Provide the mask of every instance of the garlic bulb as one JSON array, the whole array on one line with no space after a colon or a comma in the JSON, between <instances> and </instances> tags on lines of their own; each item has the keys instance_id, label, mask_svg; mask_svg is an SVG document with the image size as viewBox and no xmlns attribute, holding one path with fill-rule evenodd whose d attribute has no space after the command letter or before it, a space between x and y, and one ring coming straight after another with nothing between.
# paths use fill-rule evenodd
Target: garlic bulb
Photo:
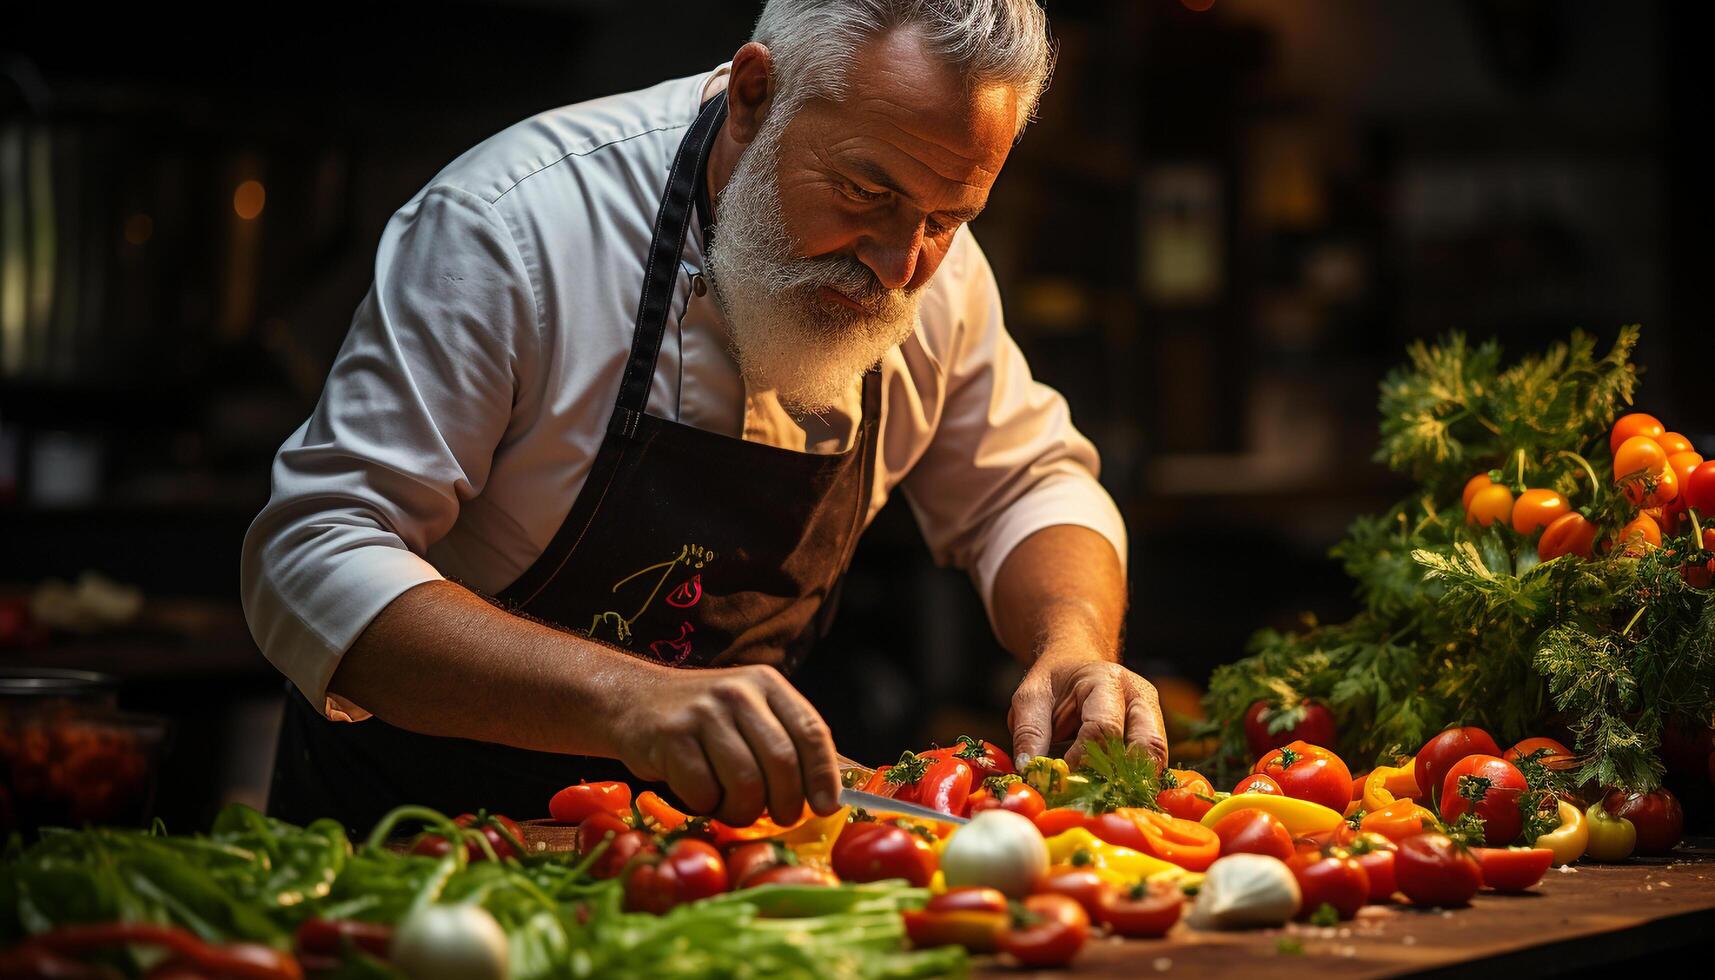
<instances>
[{"instance_id":1,"label":"garlic bulb","mask_svg":"<svg viewBox=\"0 0 1715 980\"><path fill-rule=\"evenodd\" d=\"M1220 858L1208 868L1188 921L1194 928L1209 929L1283 925L1295 915L1301 902L1301 893L1294 875L1284 863L1274 857L1239 852Z\"/></svg>"}]
</instances>

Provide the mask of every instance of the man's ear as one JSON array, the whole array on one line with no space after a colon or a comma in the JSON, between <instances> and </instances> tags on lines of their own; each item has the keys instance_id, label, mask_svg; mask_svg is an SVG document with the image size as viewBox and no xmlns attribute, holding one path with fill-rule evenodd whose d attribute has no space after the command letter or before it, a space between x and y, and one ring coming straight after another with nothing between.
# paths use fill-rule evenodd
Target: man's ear
<instances>
[{"instance_id":1,"label":"man's ear","mask_svg":"<svg viewBox=\"0 0 1715 980\"><path fill-rule=\"evenodd\" d=\"M740 48L733 58L727 87L728 111L727 130L736 142L747 145L760 131L773 101L775 86L771 52L765 45L752 41Z\"/></svg>"}]
</instances>

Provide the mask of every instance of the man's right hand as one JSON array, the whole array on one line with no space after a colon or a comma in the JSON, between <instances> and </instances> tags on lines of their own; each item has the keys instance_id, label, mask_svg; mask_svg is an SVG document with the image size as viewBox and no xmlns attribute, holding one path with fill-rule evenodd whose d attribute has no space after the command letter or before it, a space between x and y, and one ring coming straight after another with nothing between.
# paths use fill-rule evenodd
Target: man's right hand
<instances>
[{"instance_id":1,"label":"man's right hand","mask_svg":"<svg viewBox=\"0 0 1715 980\"><path fill-rule=\"evenodd\" d=\"M796 822L807 800L816 813L826 815L838 809L841 784L831 732L814 707L775 669L760 664L725 668L648 671L648 684L633 692L623 729L612 733L619 758L641 779L665 782L688 807L734 825L750 824L767 810L778 823Z\"/></svg>"}]
</instances>

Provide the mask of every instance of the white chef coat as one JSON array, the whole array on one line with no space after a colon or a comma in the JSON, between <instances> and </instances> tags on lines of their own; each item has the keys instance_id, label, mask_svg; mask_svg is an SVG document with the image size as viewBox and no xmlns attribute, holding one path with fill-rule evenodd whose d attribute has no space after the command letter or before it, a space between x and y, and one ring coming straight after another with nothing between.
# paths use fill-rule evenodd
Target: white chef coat
<instances>
[{"instance_id":1,"label":"white chef coat","mask_svg":"<svg viewBox=\"0 0 1715 980\"><path fill-rule=\"evenodd\" d=\"M718 71L550 111L514 125L458 157L394 215L380 238L372 287L360 305L312 415L283 444L272 467L270 500L245 536L241 594L253 636L268 659L331 718L358 720L368 713L326 691L341 655L384 607L414 585L449 577L490 595L502 591L537 559L566 517L604 438L632 337L648 245L671 158ZM897 485L904 491L936 560L968 569L987 604L1001 563L1022 539L1049 525L1081 525L1103 534L1125 560L1123 518L1097 481L1097 451L1073 425L1063 397L1033 379L1021 352L1004 328L998 291L985 257L966 227L921 295L919 325L882 363L882 422L868 517L872 517ZM737 438L808 453L846 449L861 417L859 390L821 417L788 414L771 392L749 389L729 353L722 312L701 274L705 261L701 229L695 222L682 253L674 302L649 393L648 413Z\"/></svg>"}]
</instances>

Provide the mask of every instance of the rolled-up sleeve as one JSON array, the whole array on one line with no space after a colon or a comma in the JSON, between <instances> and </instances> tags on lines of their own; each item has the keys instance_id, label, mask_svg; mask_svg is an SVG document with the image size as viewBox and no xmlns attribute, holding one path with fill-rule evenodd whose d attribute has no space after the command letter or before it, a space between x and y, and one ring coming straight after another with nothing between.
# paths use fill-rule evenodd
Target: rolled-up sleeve
<instances>
[{"instance_id":1,"label":"rolled-up sleeve","mask_svg":"<svg viewBox=\"0 0 1715 980\"><path fill-rule=\"evenodd\" d=\"M962 281L950 296L957 330L947 358L944 406L929 447L901 484L937 561L962 567L972 575L993 624L993 588L1001 566L1017 545L1038 530L1057 525L1083 526L1108 538L1123 566L1128 552L1122 515L1098 480L1099 458L1094 445L1074 427L1066 400L1055 390L1034 380L1021 350L1005 329L999 292L987 260L967 233Z\"/></svg>"},{"instance_id":2,"label":"rolled-up sleeve","mask_svg":"<svg viewBox=\"0 0 1715 980\"><path fill-rule=\"evenodd\" d=\"M271 470L271 498L246 534L241 561L242 600L253 636L267 658L329 717L362 717L361 708L328 696L327 686L344 652L387 604L415 585L443 577L422 555L455 523L462 503L481 492L511 415L520 364L528 364L538 342L536 306L528 274L504 222L484 200L457 188L433 186L393 216L379 243L374 276L311 417L283 443Z\"/></svg>"}]
</instances>

